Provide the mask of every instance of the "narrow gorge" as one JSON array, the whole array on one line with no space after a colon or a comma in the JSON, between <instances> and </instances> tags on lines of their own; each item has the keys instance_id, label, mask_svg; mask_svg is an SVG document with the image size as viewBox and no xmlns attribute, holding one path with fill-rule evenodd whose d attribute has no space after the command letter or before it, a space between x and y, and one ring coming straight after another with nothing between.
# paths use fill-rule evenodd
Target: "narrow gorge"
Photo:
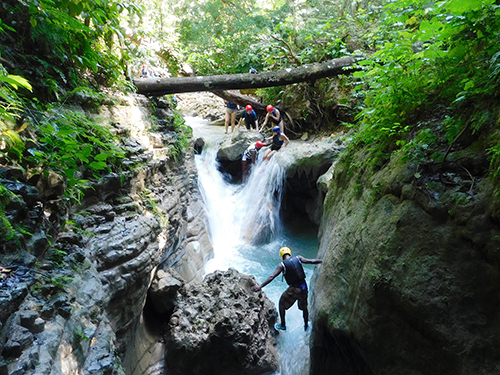
<instances>
[{"instance_id":1,"label":"narrow gorge","mask_svg":"<svg viewBox=\"0 0 500 375\"><path fill-rule=\"evenodd\" d=\"M168 103L139 96L121 96L115 103L81 110L86 116L104 118L121 138L129 152L122 175L110 174L93 182L78 206L66 207L64 200L55 198L63 183L49 174L31 178L14 168L2 168L2 182L19 198L7 207L12 218L24 224L34 235L2 242L0 374L119 374L136 375L232 373L250 374L289 373L279 361L273 324L277 317L277 296L255 295L249 290L257 279L231 268L209 274L203 284L207 264L214 259L212 232L198 179L194 144L204 145L206 140L194 138L189 152L172 156L169 146L177 137L170 124L175 115ZM319 230L319 255L325 262L311 272L311 309L313 328L310 336L301 336L308 354L303 374L492 374L498 372L499 354L496 347L500 236L498 217L493 204L493 187L485 176L484 154L463 151L482 141L472 138L451 154L445 184L436 170L419 171L412 163L396 158L374 173L350 169L341 156L349 139L341 133L312 141L295 141L277 158L284 172L279 215L290 232L305 223ZM223 175L238 180L241 150L261 135L238 130L218 145L216 158ZM256 240L256 249L264 248L270 238ZM364 150L346 156L362 161ZM208 110L191 107L191 114ZM256 229L262 235L267 229Z\"/></svg>"}]
</instances>

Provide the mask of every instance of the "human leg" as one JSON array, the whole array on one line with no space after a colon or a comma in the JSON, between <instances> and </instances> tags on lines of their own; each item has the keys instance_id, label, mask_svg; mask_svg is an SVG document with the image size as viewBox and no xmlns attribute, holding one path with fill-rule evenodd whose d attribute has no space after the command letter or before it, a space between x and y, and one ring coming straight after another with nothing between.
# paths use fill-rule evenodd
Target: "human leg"
<instances>
[{"instance_id":1,"label":"human leg","mask_svg":"<svg viewBox=\"0 0 500 375\"><path fill-rule=\"evenodd\" d=\"M242 161L242 183L245 183L249 172L249 164L251 164L247 161Z\"/></svg>"},{"instance_id":2,"label":"human leg","mask_svg":"<svg viewBox=\"0 0 500 375\"><path fill-rule=\"evenodd\" d=\"M300 289L289 286L283 293L280 298L279 303L279 310L281 325L282 327L286 327L285 318L285 314L288 309L297 301L300 295Z\"/></svg>"},{"instance_id":3,"label":"human leg","mask_svg":"<svg viewBox=\"0 0 500 375\"><path fill-rule=\"evenodd\" d=\"M306 290L302 290L298 299L298 307L300 311L301 309L303 313L304 329L305 330L309 329L308 328L309 315L308 310L308 291Z\"/></svg>"},{"instance_id":4,"label":"human leg","mask_svg":"<svg viewBox=\"0 0 500 375\"><path fill-rule=\"evenodd\" d=\"M228 131L228 127L230 119L230 114L226 109L225 116L225 133L229 132Z\"/></svg>"},{"instance_id":5,"label":"human leg","mask_svg":"<svg viewBox=\"0 0 500 375\"><path fill-rule=\"evenodd\" d=\"M270 159L276 152L276 150L268 149L265 153L263 159L265 161Z\"/></svg>"},{"instance_id":6,"label":"human leg","mask_svg":"<svg viewBox=\"0 0 500 375\"><path fill-rule=\"evenodd\" d=\"M268 150L264 156L264 159L262 160L268 160L277 152L274 150Z\"/></svg>"},{"instance_id":7,"label":"human leg","mask_svg":"<svg viewBox=\"0 0 500 375\"><path fill-rule=\"evenodd\" d=\"M232 114L231 112L231 132L233 132L235 127L235 122L237 114L237 113L235 110Z\"/></svg>"},{"instance_id":8,"label":"human leg","mask_svg":"<svg viewBox=\"0 0 500 375\"><path fill-rule=\"evenodd\" d=\"M282 306L284 305L280 304L279 307L280 323L281 327L286 328L286 323L285 319L286 309Z\"/></svg>"}]
</instances>

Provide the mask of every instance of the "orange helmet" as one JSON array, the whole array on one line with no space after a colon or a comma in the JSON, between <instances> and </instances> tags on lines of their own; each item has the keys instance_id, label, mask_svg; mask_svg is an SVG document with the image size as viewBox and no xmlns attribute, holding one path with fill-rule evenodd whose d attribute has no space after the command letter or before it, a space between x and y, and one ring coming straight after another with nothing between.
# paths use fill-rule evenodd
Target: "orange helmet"
<instances>
[{"instance_id":1,"label":"orange helmet","mask_svg":"<svg viewBox=\"0 0 500 375\"><path fill-rule=\"evenodd\" d=\"M274 109L275 108L271 105L268 105L266 108L267 112L272 112Z\"/></svg>"}]
</instances>

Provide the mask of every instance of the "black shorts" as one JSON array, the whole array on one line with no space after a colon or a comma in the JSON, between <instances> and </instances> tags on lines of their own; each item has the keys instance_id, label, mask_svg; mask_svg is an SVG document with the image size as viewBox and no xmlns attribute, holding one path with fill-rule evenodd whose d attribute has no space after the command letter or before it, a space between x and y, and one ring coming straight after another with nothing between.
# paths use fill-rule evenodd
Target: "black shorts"
<instances>
[{"instance_id":1,"label":"black shorts","mask_svg":"<svg viewBox=\"0 0 500 375\"><path fill-rule=\"evenodd\" d=\"M283 145L279 145L273 144L272 143L271 150L278 151L282 146Z\"/></svg>"}]
</instances>

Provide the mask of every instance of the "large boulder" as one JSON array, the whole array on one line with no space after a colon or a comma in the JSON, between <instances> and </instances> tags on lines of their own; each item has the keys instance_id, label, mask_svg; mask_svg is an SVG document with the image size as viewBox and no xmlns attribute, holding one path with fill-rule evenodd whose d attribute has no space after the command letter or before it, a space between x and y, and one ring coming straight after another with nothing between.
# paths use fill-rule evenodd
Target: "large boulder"
<instances>
[{"instance_id":1,"label":"large boulder","mask_svg":"<svg viewBox=\"0 0 500 375\"><path fill-rule=\"evenodd\" d=\"M156 272L148 292L156 312L160 314L165 314L173 310L176 302L177 292L184 284L182 277L172 267L165 270L160 269Z\"/></svg>"},{"instance_id":2,"label":"large boulder","mask_svg":"<svg viewBox=\"0 0 500 375\"><path fill-rule=\"evenodd\" d=\"M206 276L202 283L191 283L181 289L177 304L168 324L166 339L167 356L166 360L168 373L172 375L182 374L255 375L276 371L278 367L277 349L273 326L278 315L273 303L262 293L253 293L250 287L256 284L255 278L240 273L233 268L225 272L217 271Z\"/></svg>"},{"instance_id":3,"label":"large boulder","mask_svg":"<svg viewBox=\"0 0 500 375\"><path fill-rule=\"evenodd\" d=\"M260 133L256 132L249 132L242 128L236 128L231 137L227 137L221 145L217 155L218 160L223 161L237 161L241 160L241 156L248 146L253 143L259 140L263 140L264 136Z\"/></svg>"}]
</instances>

